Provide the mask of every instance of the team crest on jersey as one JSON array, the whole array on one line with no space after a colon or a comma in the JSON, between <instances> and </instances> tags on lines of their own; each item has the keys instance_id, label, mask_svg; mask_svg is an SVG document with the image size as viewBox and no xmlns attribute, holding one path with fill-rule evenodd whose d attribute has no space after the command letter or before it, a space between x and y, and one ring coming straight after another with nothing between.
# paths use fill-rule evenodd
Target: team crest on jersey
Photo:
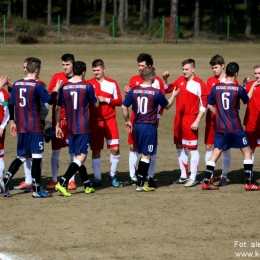
<instances>
[{"instance_id":1,"label":"team crest on jersey","mask_svg":"<svg viewBox=\"0 0 260 260\"><path fill-rule=\"evenodd\" d=\"M136 84L137 85L141 84L137 81Z\"/></svg>"},{"instance_id":2,"label":"team crest on jersey","mask_svg":"<svg viewBox=\"0 0 260 260\"><path fill-rule=\"evenodd\" d=\"M184 83L182 81L180 85L183 85Z\"/></svg>"},{"instance_id":3,"label":"team crest on jersey","mask_svg":"<svg viewBox=\"0 0 260 260\"><path fill-rule=\"evenodd\" d=\"M153 145L148 145L148 151L151 152L153 151Z\"/></svg>"}]
</instances>

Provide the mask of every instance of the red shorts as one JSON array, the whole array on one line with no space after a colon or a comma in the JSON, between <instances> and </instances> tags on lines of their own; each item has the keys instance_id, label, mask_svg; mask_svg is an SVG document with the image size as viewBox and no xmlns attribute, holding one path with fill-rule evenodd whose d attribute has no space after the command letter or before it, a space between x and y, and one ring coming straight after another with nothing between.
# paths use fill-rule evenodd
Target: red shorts
<instances>
[{"instance_id":1,"label":"red shorts","mask_svg":"<svg viewBox=\"0 0 260 260\"><path fill-rule=\"evenodd\" d=\"M4 147L5 133L6 132L5 129L4 129L2 137L0 137L0 158L3 158L4 156Z\"/></svg>"},{"instance_id":2,"label":"red shorts","mask_svg":"<svg viewBox=\"0 0 260 260\"><path fill-rule=\"evenodd\" d=\"M213 144L214 146L214 141L215 125L215 115L209 110L207 110L206 117L206 122L205 132L204 143L207 144Z\"/></svg>"},{"instance_id":3,"label":"red shorts","mask_svg":"<svg viewBox=\"0 0 260 260\"><path fill-rule=\"evenodd\" d=\"M181 145L186 148L191 149L197 149L198 143L198 130L192 130L191 127L192 123L196 120L196 116L188 116L182 117L178 115L176 115L174 119L174 124L173 129L174 133L174 144L179 145Z\"/></svg>"},{"instance_id":4,"label":"red shorts","mask_svg":"<svg viewBox=\"0 0 260 260\"><path fill-rule=\"evenodd\" d=\"M128 144L131 144L129 145L134 144L135 144L135 138L134 131L131 132L133 133L129 133L128 136Z\"/></svg>"},{"instance_id":5,"label":"red shorts","mask_svg":"<svg viewBox=\"0 0 260 260\"><path fill-rule=\"evenodd\" d=\"M204 143L207 144L214 144L214 139L215 127L215 123L209 122L206 121L205 134Z\"/></svg>"},{"instance_id":6,"label":"red shorts","mask_svg":"<svg viewBox=\"0 0 260 260\"><path fill-rule=\"evenodd\" d=\"M255 147L260 147L260 129L258 129L246 127L245 131L248 138L250 144L250 148L253 149L257 148Z\"/></svg>"},{"instance_id":7,"label":"red shorts","mask_svg":"<svg viewBox=\"0 0 260 260\"><path fill-rule=\"evenodd\" d=\"M106 140L107 144L107 148L118 147L119 147L119 135L117 123L115 116L111 118L103 121L98 121L92 120L90 121L91 135L91 143L90 141L91 150L102 150L104 147L104 137Z\"/></svg>"},{"instance_id":8,"label":"red shorts","mask_svg":"<svg viewBox=\"0 0 260 260\"><path fill-rule=\"evenodd\" d=\"M131 146L131 144L135 144L135 140L134 131L131 132L133 133L129 133L128 136L128 142ZM134 112L132 111L130 120L133 126L134 122L133 124L134 120Z\"/></svg>"},{"instance_id":9,"label":"red shorts","mask_svg":"<svg viewBox=\"0 0 260 260\"><path fill-rule=\"evenodd\" d=\"M60 122L60 126L62 130L64 137L63 139L60 138L56 138L56 135L52 140L52 150L60 150L60 149L65 147L68 146L68 136L67 121L65 119L61 119Z\"/></svg>"}]
</instances>

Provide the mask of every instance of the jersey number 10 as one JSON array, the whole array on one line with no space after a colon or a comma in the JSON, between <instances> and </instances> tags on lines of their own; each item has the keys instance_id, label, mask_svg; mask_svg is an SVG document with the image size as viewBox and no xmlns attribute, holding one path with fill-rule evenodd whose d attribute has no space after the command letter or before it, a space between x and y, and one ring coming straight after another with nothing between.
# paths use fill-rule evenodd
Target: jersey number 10
<instances>
[{"instance_id":1,"label":"jersey number 10","mask_svg":"<svg viewBox=\"0 0 260 260\"><path fill-rule=\"evenodd\" d=\"M137 113L146 114L147 112L148 102L148 98L146 97L142 97L138 96L137 99L138 105L137 103L138 108Z\"/></svg>"}]
</instances>

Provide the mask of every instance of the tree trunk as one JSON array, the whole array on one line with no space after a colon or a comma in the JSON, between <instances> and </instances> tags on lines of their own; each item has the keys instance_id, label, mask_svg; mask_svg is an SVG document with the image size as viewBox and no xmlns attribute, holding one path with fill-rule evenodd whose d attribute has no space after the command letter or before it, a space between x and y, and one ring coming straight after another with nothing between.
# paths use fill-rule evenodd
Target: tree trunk
<instances>
[{"instance_id":1,"label":"tree trunk","mask_svg":"<svg viewBox=\"0 0 260 260\"><path fill-rule=\"evenodd\" d=\"M149 15L149 24L151 24L151 23L154 19L154 0L150 0Z\"/></svg>"},{"instance_id":2,"label":"tree trunk","mask_svg":"<svg viewBox=\"0 0 260 260\"><path fill-rule=\"evenodd\" d=\"M195 10L194 25L194 34L195 38L197 36L199 36L200 28L199 12L200 10L199 4L199 0L196 0L195 3Z\"/></svg>"},{"instance_id":3,"label":"tree trunk","mask_svg":"<svg viewBox=\"0 0 260 260\"><path fill-rule=\"evenodd\" d=\"M27 0L23 0L23 18L26 19L27 19Z\"/></svg>"},{"instance_id":4,"label":"tree trunk","mask_svg":"<svg viewBox=\"0 0 260 260\"><path fill-rule=\"evenodd\" d=\"M214 17L214 32L218 34L221 33L222 29L221 31L223 17L222 14L223 8L224 10L224 5L223 0L215 0Z\"/></svg>"},{"instance_id":5,"label":"tree trunk","mask_svg":"<svg viewBox=\"0 0 260 260\"><path fill-rule=\"evenodd\" d=\"M149 24L149 16L147 8L147 0L143 0L143 26L145 29L148 28Z\"/></svg>"},{"instance_id":6,"label":"tree trunk","mask_svg":"<svg viewBox=\"0 0 260 260\"><path fill-rule=\"evenodd\" d=\"M106 4L107 4L106 0L102 0L101 12L100 19L100 27L105 27L106 25Z\"/></svg>"},{"instance_id":7,"label":"tree trunk","mask_svg":"<svg viewBox=\"0 0 260 260\"><path fill-rule=\"evenodd\" d=\"M252 8L252 0L247 0L247 22L245 32L245 34L248 38L251 34L251 24Z\"/></svg>"},{"instance_id":8,"label":"tree trunk","mask_svg":"<svg viewBox=\"0 0 260 260\"><path fill-rule=\"evenodd\" d=\"M169 29L168 38L168 42L173 43L175 38L175 30L176 22L176 18L178 11L178 0L171 0L171 4L170 17Z\"/></svg>"},{"instance_id":9,"label":"tree trunk","mask_svg":"<svg viewBox=\"0 0 260 260\"><path fill-rule=\"evenodd\" d=\"M8 0L8 5L7 14L7 18L11 18L11 12L12 0Z\"/></svg>"},{"instance_id":10,"label":"tree trunk","mask_svg":"<svg viewBox=\"0 0 260 260\"><path fill-rule=\"evenodd\" d=\"M118 19L120 34L122 35L124 31L124 8L125 0L120 0L119 3L119 12Z\"/></svg>"},{"instance_id":11,"label":"tree trunk","mask_svg":"<svg viewBox=\"0 0 260 260\"><path fill-rule=\"evenodd\" d=\"M113 14L116 19L117 16L117 0L113 0Z\"/></svg>"},{"instance_id":12,"label":"tree trunk","mask_svg":"<svg viewBox=\"0 0 260 260\"><path fill-rule=\"evenodd\" d=\"M124 24L126 28L129 24L129 20L128 7L128 0L125 0L125 14L124 17L125 17L124 21L125 19Z\"/></svg>"},{"instance_id":13,"label":"tree trunk","mask_svg":"<svg viewBox=\"0 0 260 260\"><path fill-rule=\"evenodd\" d=\"M97 14L97 10L96 12L97 8L97 1L95 0L93 0L93 14L95 18Z\"/></svg>"},{"instance_id":14,"label":"tree trunk","mask_svg":"<svg viewBox=\"0 0 260 260\"><path fill-rule=\"evenodd\" d=\"M67 29L69 29L70 23L70 19L71 5L71 0L67 0L67 12L66 21L66 25Z\"/></svg>"},{"instance_id":15,"label":"tree trunk","mask_svg":"<svg viewBox=\"0 0 260 260\"><path fill-rule=\"evenodd\" d=\"M144 3L143 5L144 1L145 0L140 0L140 11L139 18L140 22L143 22L143 9Z\"/></svg>"},{"instance_id":16,"label":"tree trunk","mask_svg":"<svg viewBox=\"0 0 260 260\"><path fill-rule=\"evenodd\" d=\"M52 0L48 0L47 13L47 25L48 27L51 26L51 20L52 6Z\"/></svg>"}]
</instances>

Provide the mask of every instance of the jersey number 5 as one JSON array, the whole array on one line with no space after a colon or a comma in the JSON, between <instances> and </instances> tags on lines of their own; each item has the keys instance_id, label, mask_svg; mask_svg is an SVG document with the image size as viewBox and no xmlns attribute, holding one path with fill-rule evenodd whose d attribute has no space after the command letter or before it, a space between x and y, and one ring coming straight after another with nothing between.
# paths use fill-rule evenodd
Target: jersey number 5
<instances>
[{"instance_id":1,"label":"jersey number 5","mask_svg":"<svg viewBox=\"0 0 260 260\"><path fill-rule=\"evenodd\" d=\"M26 89L20 88L19 91L19 95L20 101L19 105L22 107L26 106L26 99L24 95L26 91Z\"/></svg>"}]
</instances>

